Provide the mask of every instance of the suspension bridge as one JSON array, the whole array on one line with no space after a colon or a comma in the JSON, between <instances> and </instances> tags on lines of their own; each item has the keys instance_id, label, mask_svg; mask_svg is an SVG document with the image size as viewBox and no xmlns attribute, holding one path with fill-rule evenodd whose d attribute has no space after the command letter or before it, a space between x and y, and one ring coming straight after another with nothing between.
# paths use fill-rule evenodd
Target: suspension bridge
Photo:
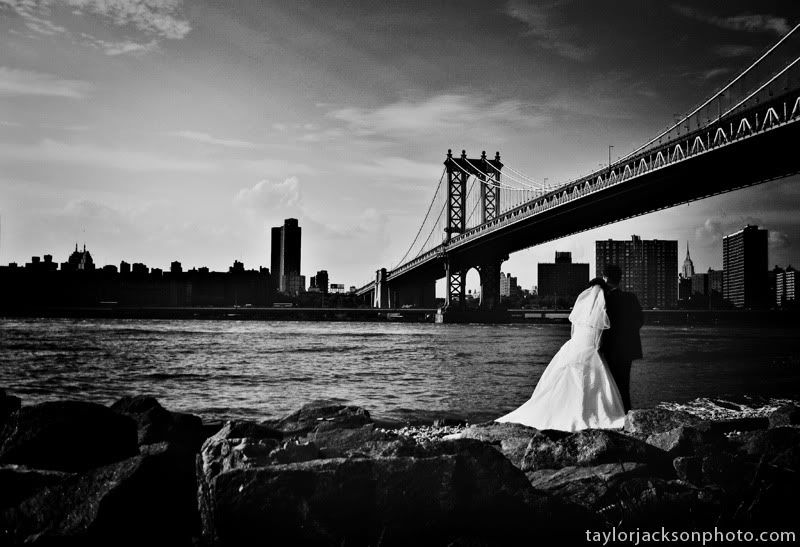
<instances>
[{"instance_id":1,"label":"suspension bridge","mask_svg":"<svg viewBox=\"0 0 800 547\"><path fill-rule=\"evenodd\" d=\"M500 267L510 254L552 240L644 214L800 173L800 34L798 25L724 86L655 137L609 165L577 179L550 186L503 163L499 152L492 156L468 157L466 150L455 156L449 150L434 196L408 250L392 268L382 268L356 292L375 308L435 307L435 286L437 279L446 278L444 311L457 313L464 309L466 273L474 267L480 275L480 310L493 311L499 304Z\"/></svg>"}]
</instances>

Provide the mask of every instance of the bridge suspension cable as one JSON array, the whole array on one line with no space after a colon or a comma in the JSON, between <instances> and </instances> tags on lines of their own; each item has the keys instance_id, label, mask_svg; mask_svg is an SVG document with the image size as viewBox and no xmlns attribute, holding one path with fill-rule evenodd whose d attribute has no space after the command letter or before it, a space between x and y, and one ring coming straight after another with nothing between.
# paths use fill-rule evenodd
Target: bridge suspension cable
<instances>
[{"instance_id":1,"label":"bridge suspension cable","mask_svg":"<svg viewBox=\"0 0 800 547\"><path fill-rule=\"evenodd\" d=\"M421 247L415 258L427 252L426 248L433 234L437 231L436 228L438 227L442 228L441 231L443 231L443 227L441 227L440 222L446 208L447 202L445 201L441 208L436 222L429 233L425 241Z\"/></svg>"},{"instance_id":2,"label":"bridge suspension cable","mask_svg":"<svg viewBox=\"0 0 800 547\"><path fill-rule=\"evenodd\" d=\"M511 186L498 181L493 180L488 174L479 169L468 159L464 158L467 163L477 172L486 177L481 183L502 189L521 192L528 191L528 189Z\"/></svg>"},{"instance_id":3,"label":"bridge suspension cable","mask_svg":"<svg viewBox=\"0 0 800 547\"><path fill-rule=\"evenodd\" d=\"M446 169L443 170L433 197L430 203L424 218L411 244L405 254L400 259L395 266L395 268L401 264L407 258L417 241L428 219L440 189L446 173Z\"/></svg>"},{"instance_id":4,"label":"bridge suspension cable","mask_svg":"<svg viewBox=\"0 0 800 547\"><path fill-rule=\"evenodd\" d=\"M747 102L788 71L796 64L800 61L800 57L798 57L778 73L774 75L771 79L763 84L757 89L741 100L735 105L727 110L721 117L724 117L731 113Z\"/></svg>"},{"instance_id":5,"label":"bridge suspension cable","mask_svg":"<svg viewBox=\"0 0 800 547\"><path fill-rule=\"evenodd\" d=\"M674 130L679 128L688 122L689 119L718 99L736 83L742 79L763 61L800 28L800 23L794 27L747 68L735 77L731 81L694 109L690 113L685 115L677 122L670 126L661 133L636 149L619 159L618 162L623 162L647 148L664 137ZM730 112L742 104L747 101L741 101L735 108L729 109L726 113ZM718 117L722 117L721 112L719 112Z\"/></svg>"}]
</instances>

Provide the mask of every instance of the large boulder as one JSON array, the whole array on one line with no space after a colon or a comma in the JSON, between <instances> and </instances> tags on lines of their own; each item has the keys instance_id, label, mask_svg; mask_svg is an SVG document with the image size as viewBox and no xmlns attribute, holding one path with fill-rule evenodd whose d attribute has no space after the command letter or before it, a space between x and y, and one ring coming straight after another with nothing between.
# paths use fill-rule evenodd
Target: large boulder
<instances>
[{"instance_id":1,"label":"large boulder","mask_svg":"<svg viewBox=\"0 0 800 547\"><path fill-rule=\"evenodd\" d=\"M21 406L21 398L9 395L8 395L5 390L0 388L0 428L2 426L12 413L16 412Z\"/></svg>"},{"instance_id":2,"label":"large boulder","mask_svg":"<svg viewBox=\"0 0 800 547\"><path fill-rule=\"evenodd\" d=\"M599 510L598 501L608 496L609 492L613 491L631 477L647 476L649 472L648 466L642 463L632 462L620 462L603 464L585 467L569 466L557 470L551 469L545 469L526 473L534 489L540 490L583 506L593 511Z\"/></svg>"},{"instance_id":3,"label":"large boulder","mask_svg":"<svg viewBox=\"0 0 800 547\"><path fill-rule=\"evenodd\" d=\"M12 464L0 466L0 511L16 505L23 500L33 495L38 491L50 486L57 484L74 475L73 474L59 471L35 469Z\"/></svg>"},{"instance_id":4,"label":"large boulder","mask_svg":"<svg viewBox=\"0 0 800 547\"><path fill-rule=\"evenodd\" d=\"M647 443L666 452L670 457L687 456L695 454L709 453L721 450L727 445L726 437L718 430L702 427L706 424L701 423L696 426L680 426L671 430L652 434L647 437Z\"/></svg>"},{"instance_id":5,"label":"large boulder","mask_svg":"<svg viewBox=\"0 0 800 547\"><path fill-rule=\"evenodd\" d=\"M665 452L640 440L612 430L587 429L559 438L548 437L545 432L539 432L531 440L524 455L521 468L525 472L543 469L558 469L570 466L594 466L607 463L632 462L647 463L654 469L660 469L671 462Z\"/></svg>"},{"instance_id":6,"label":"large boulder","mask_svg":"<svg viewBox=\"0 0 800 547\"><path fill-rule=\"evenodd\" d=\"M508 542L550 527L587 524L585 513L533 490L524 475L494 449L483 443L466 440L439 443L435 455L424 457L337 458L255 468L240 468L213 476L206 487L210 496L203 522L206 540L228 545L260 543L267 539L276 544L447 544L457 538L496 543Z\"/></svg>"},{"instance_id":7,"label":"large boulder","mask_svg":"<svg viewBox=\"0 0 800 547\"><path fill-rule=\"evenodd\" d=\"M458 438L473 439L489 443L494 446L501 452L516 466L521 468L526 451L532 439L540 434L539 430L518 423L508 423L489 422L470 426L463 431L447 438ZM553 431L540 433L550 439L556 439L567 435L569 433Z\"/></svg>"},{"instance_id":8,"label":"large boulder","mask_svg":"<svg viewBox=\"0 0 800 547\"><path fill-rule=\"evenodd\" d=\"M761 461L800 472L800 428L788 426L782 426L754 432L740 436L737 453L753 461Z\"/></svg>"},{"instance_id":9,"label":"large boulder","mask_svg":"<svg viewBox=\"0 0 800 547\"><path fill-rule=\"evenodd\" d=\"M286 435L301 435L315 429L347 428L360 427L372 422L368 411L361 407L338 404L325 401L315 401L305 405L295 412L281 419L263 422L268 426L281 431Z\"/></svg>"},{"instance_id":10,"label":"large boulder","mask_svg":"<svg viewBox=\"0 0 800 547\"><path fill-rule=\"evenodd\" d=\"M196 506L194 473L181 454L164 444L145 446L143 454L66 479L42 490L1 514L0 528L7 537L0 536L0 542L84 545L135 545L150 544L191 545L192 537L198 535L199 525Z\"/></svg>"},{"instance_id":11,"label":"large boulder","mask_svg":"<svg viewBox=\"0 0 800 547\"><path fill-rule=\"evenodd\" d=\"M65 471L82 471L128 458L138 453L137 432L136 423L130 418L119 414L102 405L86 402L62 401L45 403L21 408L10 417L0 432L0 463L20 464L33 467Z\"/></svg>"},{"instance_id":12,"label":"large boulder","mask_svg":"<svg viewBox=\"0 0 800 547\"><path fill-rule=\"evenodd\" d=\"M751 431L769 428L769 419L766 417L759 417L753 416L751 417L746 417L718 420L711 420L701 422L693 426L699 429L710 432L724 434L732 432Z\"/></svg>"},{"instance_id":13,"label":"large boulder","mask_svg":"<svg viewBox=\"0 0 800 547\"><path fill-rule=\"evenodd\" d=\"M795 404L787 404L781 406L771 413L769 417L769 426L772 427L793 426L800 425L800 408Z\"/></svg>"},{"instance_id":14,"label":"large boulder","mask_svg":"<svg viewBox=\"0 0 800 547\"><path fill-rule=\"evenodd\" d=\"M191 414L167 411L153 396L125 396L112 405L111 409L119 413L130 417L136 421L138 429L137 433L139 445L160 443L165 442L182 447L192 452L197 452L207 436L201 418Z\"/></svg>"},{"instance_id":15,"label":"large boulder","mask_svg":"<svg viewBox=\"0 0 800 547\"><path fill-rule=\"evenodd\" d=\"M665 529L689 530L695 528L706 528L716 522L723 504L719 491L712 488L699 488L679 480L666 480L662 478L641 476L629 478L597 500L597 505L601 507L599 514L605 521L608 526L614 526L618 529Z\"/></svg>"},{"instance_id":16,"label":"large boulder","mask_svg":"<svg viewBox=\"0 0 800 547\"><path fill-rule=\"evenodd\" d=\"M626 416L623 430L626 433L644 438L652 434L661 433L674 429L680 426L699 424L702 420L698 416L684 411L676 410L670 410L662 408L650 408L646 409L638 409L630 410Z\"/></svg>"},{"instance_id":17,"label":"large boulder","mask_svg":"<svg viewBox=\"0 0 800 547\"><path fill-rule=\"evenodd\" d=\"M407 437L391 432L375 428L373 424L368 424L358 428L330 429L315 430L299 440L313 444L319 448L321 457L325 458L344 457L380 457L421 455L421 449L417 442Z\"/></svg>"}]
</instances>

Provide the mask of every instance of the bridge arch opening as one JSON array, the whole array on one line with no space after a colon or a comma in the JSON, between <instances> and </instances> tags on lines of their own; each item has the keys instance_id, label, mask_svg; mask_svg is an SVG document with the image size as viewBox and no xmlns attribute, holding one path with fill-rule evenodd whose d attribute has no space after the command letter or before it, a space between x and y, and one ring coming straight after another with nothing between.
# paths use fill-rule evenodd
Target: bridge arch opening
<instances>
[{"instance_id":1,"label":"bridge arch opening","mask_svg":"<svg viewBox=\"0 0 800 547\"><path fill-rule=\"evenodd\" d=\"M467 271L465 287L465 297L466 299L465 304L467 309L475 309L479 307L481 288L481 277L480 273L476 267L472 267Z\"/></svg>"}]
</instances>

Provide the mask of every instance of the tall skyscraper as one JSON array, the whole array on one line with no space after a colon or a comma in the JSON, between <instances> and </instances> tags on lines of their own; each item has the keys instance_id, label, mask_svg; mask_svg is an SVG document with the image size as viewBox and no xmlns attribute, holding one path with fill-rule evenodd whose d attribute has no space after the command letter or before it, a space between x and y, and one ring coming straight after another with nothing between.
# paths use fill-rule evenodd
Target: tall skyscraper
<instances>
[{"instance_id":1,"label":"tall skyscraper","mask_svg":"<svg viewBox=\"0 0 800 547\"><path fill-rule=\"evenodd\" d=\"M620 287L636 294L643 308L651 308L670 309L676 307L678 294L678 241L642 240L639 236L633 235L630 241L596 241L596 271L599 276L606 264L617 264L622 269L623 275Z\"/></svg>"},{"instance_id":2,"label":"tall skyscraper","mask_svg":"<svg viewBox=\"0 0 800 547\"><path fill-rule=\"evenodd\" d=\"M768 258L768 231L748 224L745 228L733 234L728 235L723 238L723 298L731 304L738 308L762 309L768 307L769 301Z\"/></svg>"},{"instance_id":3,"label":"tall skyscraper","mask_svg":"<svg viewBox=\"0 0 800 547\"><path fill-rule=\"evenodd\" d=\"M305 279L300 274L301 240L301 230L296 219L290 218L285 220L283 226L271 228L271 273L278 282L278 290L290 294L296 294L305 289Z\"/></svg>"},{"instance_id":4,"label":"tall skyscraper","mask_svg":"<svg viewBox=\"0 0 800 547\"><path fill-rule=\"evenodd\" d=\"M543 297L552 298L554 302L558 299L574 300L588 285L590 268L588 263L572 263L571 253L555 251L555 263L539 263L537 268L538 280L538 294Z\"/></svg>"},{"instance_id":5,"label":"tall skyscraper","mask_svg":"<svg viewBox=\"0 0 800 547\"><path fill-rule=\"evenodd\" d=\"M687 240L687 251L685 259L683 263L683 270L682 268L683 277L690 280L695 273L693 262L690 257L689 250L689 245Z\"/></svg>"},{"instance_id":6,"label":"tall skyscraper","mask_svg":"<svg viewBox=\"0 0 800 547\"><path fill-rule=\"evenodd\" d=\"M790 265L784 270L779 268L776 274L776 288L775 303L777 307L785 307L794 305L796 302L796 293L797 271Z\"/></svg>"}]
</instances>

